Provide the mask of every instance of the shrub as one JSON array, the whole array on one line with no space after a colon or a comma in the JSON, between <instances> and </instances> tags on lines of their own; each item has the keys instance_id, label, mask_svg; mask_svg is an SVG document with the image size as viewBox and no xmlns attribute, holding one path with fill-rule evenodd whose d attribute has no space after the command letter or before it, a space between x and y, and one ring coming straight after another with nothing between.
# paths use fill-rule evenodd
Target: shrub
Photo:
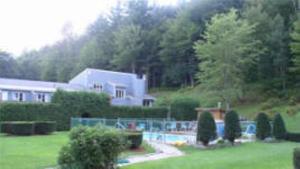
<instances>
[{"instance_id":1,"label":"shrub","mask_svg":"<svg viewBox=\"0 0 300 169\"><path fill-rule=\"evenodd\" d=\"M113 169L116 161L119 154L124 148L124 136L117 130L101 126L91 127L92 128L86 127L81 127L83 126L72 129L70 135L69 147L67 146L62 149L58 159L58 163L65 168L69 167L70 168L74 167L74 164L83 168L84 169Z\"/></svg>"},{"instance_id":2,"label":"shrub","mask_svg":"<svg viewBox=\"0 0 300 169\"><path fill-rule=\"evenodd\" d=\"M127 132L126 135L127 139L129 142L129 148L133 149L138 148L141 146L143 138L143 133L141 132L134 131L136 132Z\"/></svg>"},{"instance_id":3,"label":"shrub","mask_svg":"<svg viewBox=\"0 0 300 169\"><path fill-rule=\"evenodd\" d=\"M286 135L286 130L284 122L282 117L279 113L275 115L273 123L273 132L272 132L274 136L277 140L281 140L285 139Z\"/></svg>"},{"instance_id":4,"label":"shrub","mask_svg":"<svg viewBox=\"0 0 300 169\"><path fill-rule=\"evenodd\" d=\"M241 136L241 128L239 120L239 118L238 114L234 111L229 111L231 112L226 113L225 118L225 133L224 137L229 140L232 144L234 144L234 140L239 137Z\"/></svg>"},{"instance_id":5,"label":"shrub","mask_svg":"<svg viewBox=\"0 0 300 169\"><path fill-rule=\"evenodd\" d=\"M274 107L280 104L281 102L281 100L277 98L272 98L268 100L262 104L261 109L264 110L272 109Z\"/></svg>"},{"instance_id":6,"label":"shrub","mask_svg":"<svg viewBox=\"0 0 300 169\"><path fill-rule=\"evenodd\" d=\"M288 141L299 142L300 142L300 133L288 133L286 134L286 138Z\"/></svg>"},{"instance_id":7,"label":"shrub","mask_svg":"<svg viewBox=\"0 0 300 169\"><path fill-rule=\"evenodd\" d=\"M56 128L56 122L52 121L40 121L33 123L35 124L34 131L35 134L48 134L54 132Z\"/></svg>"},{"instance_id":8,"label":"shrub","mask_svg":"<svg viewBox=\"0 0 300 169\"><path fill-rule=\"evenodd\" d=\"M0 123L1 133L10 133L11 131L11 129L10 122L2 122Z\"/></svg>"},{"instance_id":9,"label":"shrub","mask_svg":"<svg viewBox=\"0 0 300 169\"><path fill-rule=\"evenodd\" d=\"M32 122L24 122L18 121L20 122L10 122L10 133L8 134L19 135L30 135L34 134L34 123Z\"/></svg>"},{"instance_id":10,"label":"shrub","mask_svg":"<svg viewBox=\"0 0 300 169\"><path fill-rule=\"evenodd\" d=\"M197 119L197 113L196 108L200 106L199 101L195 99L187 97L174 98L170 105L171 117L177 120L188 120L188 121Z\"/></svg>"},{"instance_id":11,"label":"shrub","mask_svg":"<svg viewBox=\"0 0 300 169\"><path fill-rule=\"evenodd\" d=\"M271 136L271 127L268 116L264 113L259 113L256 118L256 137L261 140L263 140L268 137Z\"/></svg>"},{"instance_id":12,"label":"shrub","mask_svg":"<svg viewBox=\"0 0 300 169\"><path fill-rule=\"evenodd\" d=\"M215 139L216 137L216 125L214 119L211 114L210 112L204 112L200 115L200 119L198 121L197 139L197 141L201 141L203 144L203 145L207 146L210 140Z\"/></svg>"},{"instance_id":13,"label":"shrub","mask_svg":"<svg viewBox=\"0 0 300 169\"><path fill-rule=\"evenodd\" d=\"M295 148L294 151L294 160L293 158L294 164L294 168L296 169L300 169L300 148Z\"/></svg>"},{"instance_id":14,"label":"shrub","mask_svg":"<svg viewBox=\"0 0 300 169\"><path fill-rule=\"evenodd\" d=\"M63 146L59 152L58 163L59 165L60 163L60 165L59 169L83 169L83 167L79 165L81 164L76 163L74 158L72 154L71 148L69 144L68 144L64 146Z\"/></svg>"}]
</instances>

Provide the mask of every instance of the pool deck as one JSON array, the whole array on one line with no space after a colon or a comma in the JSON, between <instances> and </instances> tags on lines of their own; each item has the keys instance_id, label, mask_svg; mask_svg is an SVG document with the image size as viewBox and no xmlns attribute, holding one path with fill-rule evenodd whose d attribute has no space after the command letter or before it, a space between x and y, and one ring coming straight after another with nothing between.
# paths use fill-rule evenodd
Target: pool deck
<instances>
[{"instance_id":1,"label":"pool deck","mask_svg":"<svg viewBox=\"0 0 300 169\"><path fill-rule=\"evenodd\" d=\"M173 157L183 156L185 154L176 148L170 145L165 144L157 142L148 142L156 151L155 153L138 156L129 157L127 160L130 162L125 164L123 164L119 166L124 166L139 163L149 161L157 160L166 158Z\"/></svg>"}]
</instances>

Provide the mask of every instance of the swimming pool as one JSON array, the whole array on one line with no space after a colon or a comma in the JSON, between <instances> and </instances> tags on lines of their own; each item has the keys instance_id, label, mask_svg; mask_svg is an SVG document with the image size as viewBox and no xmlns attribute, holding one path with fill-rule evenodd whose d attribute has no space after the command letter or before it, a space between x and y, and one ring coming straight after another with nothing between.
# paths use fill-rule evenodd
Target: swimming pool
<instances>
[{"instance_id":1,"label":"swimming pool","mask_svg":"<svg viewBox=\"0 0 300 169\"><path fill-rule=\"evenodd\" d=\"M143 132L143 139L149 141L158 141L166 143L170 143L181 142L190 143L195 142L196 138L194 135L190 135L174 134L165 133L153 132Z\"/></svg>"}]
</instances>

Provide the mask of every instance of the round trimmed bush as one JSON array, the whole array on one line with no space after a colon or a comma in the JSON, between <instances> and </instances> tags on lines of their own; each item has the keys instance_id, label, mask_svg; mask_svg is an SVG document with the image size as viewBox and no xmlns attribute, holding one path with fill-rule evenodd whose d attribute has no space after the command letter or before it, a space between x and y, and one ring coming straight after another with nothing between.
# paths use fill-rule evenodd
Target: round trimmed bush
<instances>
[{"instance_id":1,"label":"round trimmed bush","mask_svg":"<svg viewBox=\"0 0 300 169\"><path fill-rule=\"evenodd\" d=\"M261 140L265 140L264 139L271 136L271 124L270 124L268 116L264 113L259 113L256 118L256 137Z\"/></svg>"},{"instance_id":2,"label":"round trimmed bush","mask_svg":"<svg viewBox=\"0 0 300 169\"><path fill-rule=\"evenodd\" d=\"M10 128L10 133L8 134L19 135L30 135L34 134L34 122L11 122L10 124L11 130Z\"/></svg>"},{"instance_id":3,"label":"round trimmed bush","mask_svg":"<svg viewBox=\"0 0 300 169\"><path fill-rule=\"evenodd\" d=\"M143 138L143 134L144 133L135 131L133 132L128 132L126 133L127 139L129 142L129 148L133 149L138 148L141 146Z\"/></svg>"},{"instance_id":4,"label":"round trimmed bush","mask_svg":"<svg viewBox=\"0 0 300 169\"><path fill-rule=\"evenodd\" d=\"M52 121L37 121L39 122L35 122L34 129L34 133L37 134L49 134L55 131L56 129L56 122Z\"/></svg>"},{"instance_id":5,"label":"round trimmed bush","mask_svg":"<svg viewBox=\"0 0 300 169\"><path fill-rule=\"evenodd\" d=\"M282 140L286 139L286 132L287 134L284 122L282 117L279 113L275 115L273 123L273 133L274 137L278 140Z\"/></svg>"},{"instance_id":6,"label":"round trimmed bush","mask_svg":"<svg viewBox=\"0 0 300 169\"><path fill-rule=\"evenodd\" d=\"M300 169L300 148L295 148L294 151L294 168L296 169Z\"/></svg>"},{"instance_id":7,"label":"round trimmed bush","mask_svg":"<svg viewBox=\"0 0 300 169\"><path fill-rule=\"evenodd\" d=\"M216 132L216 125L211 113L209 112L203 112L200 116L200 118L198 122L197 139L197 141L201 141L205 147L206 146L207 146L210 140L211 140L215 139L217 135Z\"/></svg>"}]
</instances>

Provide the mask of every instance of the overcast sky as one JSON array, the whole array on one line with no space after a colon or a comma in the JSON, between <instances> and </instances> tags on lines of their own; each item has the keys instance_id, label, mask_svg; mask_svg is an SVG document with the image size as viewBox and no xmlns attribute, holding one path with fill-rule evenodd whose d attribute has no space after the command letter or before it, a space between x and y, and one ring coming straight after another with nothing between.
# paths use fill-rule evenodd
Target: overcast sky
<instances>
[{"instance_id":1,"label":"overcast sky","mask_svg":"<svg viewBox=\"0 0 300 169\"><path fill-rule=\"evenodd\" d=\"M0 49L11 53L14 55L19 55L23 50L37 49L45 45L54 43L56 41L62 38L62 29L66 23L71 23L73 28L73 32L79 35L85 32L87 26L95 20L102 13L107 13L112 6L116 3L116 0L0 0ZM175 4L177 0L155 0L162 4Z\"/></svg>"}]
</instances>

